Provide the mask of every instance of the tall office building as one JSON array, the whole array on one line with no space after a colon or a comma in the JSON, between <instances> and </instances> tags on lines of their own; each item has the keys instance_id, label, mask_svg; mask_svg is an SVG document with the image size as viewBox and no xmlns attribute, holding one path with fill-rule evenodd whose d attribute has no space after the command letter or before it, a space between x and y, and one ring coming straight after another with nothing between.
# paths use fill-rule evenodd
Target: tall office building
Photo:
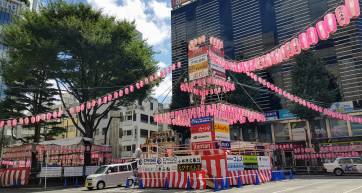
<instances>
[{"instance_id":1,"label":"tall office building","mask_svg":"<svg viewBox=\"0 0 362 193\"><path fill-rule=\"evenodd\" d=\"M361 29L362 25L362 18L355 20L347 27L342 30L338 30L329 40L320 42L314 50L323 58L326 63L328 69L338 77L338 82L343 101L355 101L355 103L362 99L362 58L361 54L362 48L362 33ZM277 36L279 41L282 42L288 39L295 34L307 27L306 24L313 23L328 11L333 12L336 6L340 4L341 0L275 0L274 2L276 21ZM291 91L291 72L296 61L292 59L282 65L277 73L274 74L274 78L278 84L278 85L287 90Z\"/></svg>"},{"instance_id":2,"label":"tall office building","mask_svg":"<svg viewBox=\"0 0 362 193\"><path fill-rule=\"evenodd\" d=\"M4 26L12 22L13 15L14 16L19 15L19 14L21 10L24 6L24 3L21 2L16 0L0 0L0 33ZM6 48L2 43L1 38L0 40L0 58L6 58ZM1 76L0 77L0 100L3 99L4 95L4 85ZM0 74L2 70L2 66L0 66Z\"/></svg>"},{"instance_id":3,"label":"tall office building","mask_svg":"<svg viewBox=\"0 0 362 193\"><path fill-rule=\"evenodd\" d=\"M188 62L187 57L188 46L188 41L202 35L213 36L220 38L224 41L225 57L231 59L249 58L257 55L276 45L275 32L274 10L272 0L198 0L196 1L178 1L178 4L174 2L171 16L172 34L172 58L173 62L181 61L184 64L182 69L173 73L173 100L174 108L180 108L179 104L187 104L189 99L187 94L179 92L178 83L187 77L187 66ZM270 110L273 108L272 99L270 95L266 93L261 93L260 97L256 99L258 103L264 110ZM260 75L267 77L268 73L260 72Z\"/></svg>"}]
</instances>

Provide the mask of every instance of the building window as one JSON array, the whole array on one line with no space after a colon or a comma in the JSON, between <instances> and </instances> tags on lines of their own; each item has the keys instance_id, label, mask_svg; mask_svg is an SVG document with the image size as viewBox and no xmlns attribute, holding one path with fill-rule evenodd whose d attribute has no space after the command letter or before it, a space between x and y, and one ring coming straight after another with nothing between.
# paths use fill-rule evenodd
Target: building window
<instances>
[{"instance_id":1,"label":"building window","mask_svg":"<svg viewBox=\"0 0 362 193\"><path fill-rule=\"evenodd\" d=\"M136 144L132 145L132 152L135 153L136 145L134 145Z\"/></svg>"},{"instance_id":2,"label":"building window","mask_svg":"<svg viewBox=\"0 0 362 193\"><path fill-rule=\"evenodd\" d=\"M355 123L351 122L351 127L353 135L354 136L362 136L362 124Z\"/></svg>"},{"instance_id":3,"label":"building window","mask_svg":"<svg viewBox=\"0 0 362 193\"><path fill-rule=\"evenodd\" d=\"M132 134L132 130L131 130L124 131L127 133L124 135L128 136L131 136Z\"/></svg>"},{"instance_id":4,"label":"building window","mask_svg":"<svg viewBox=\"0 0 362 193\"><path fill-rule=\"evenodd\" d=\"M306 139L306 122L302 121L304 122L295 122L291 123L292 140L295 141L305 141Z\"/></svg>"},{"instance_id":5,"label":"building window","mask_svg":"<svg viewBox=\"0 0 362 193\"><path fill-rule=\"evenodd\" d=\"M144 138L148 138L148 130L142 129L141 129L140 133L140 137Z\"/></svg>"},{"instance_id":6,"label":"building window","mask_svg":"<svg viewBox=\"0 0 362 193\"><path fill-rule=\"evenodd\" d=\"M326 123L324 119L319 119L321 120L315 120L311 123L310 124L311 131L312 137L317 139L320 138L328 138L327 130L326 127Z\"/></svg>"},{"instance_id":7,"label":"building window","mask_svg":"<svg viewBox=\"0 0 362 193\"><path fill-rule=\"evenodd\" d=\"M133 114L133 121L137 121L137 115L134 111Z\"/></svg>"},{"instance_id":8,"label":"building window","mask_svg":"<svg viewBox=\"0 0 362 193\"><path fill-rule=\"evenodd\" d=\"M290 140L289 132L288 123L277 123L275 124L274 125L274 129L275 141L278 142L285 142Z\"/></svg>"},{"instance_id":9,"label":"building window","mask_svg":"<svg viewBox=\"0 0 362 193\"><path fill-rule=\"evenodd\" d=\"M131 148L133 147L129 146L125 146L125 149L123 150L127 151L131 151L132 149Z\"/></svg>"},{"instance_id":10,"label":"building window","mask_svg":"<svg viewBox=\"0 0 362 193\"><path fill-rule=\"evenodd\" d=\"M148 115L142 114L141 115L141 122L146 123L148 123Z\"/></svg>"},{"instance_id":11,"label":"building window","mask_svg":"<svg viewBox=\"0 0 362 193\"><path fill-rule=\"evenodd\" d=\"M119 130L119 138L122 138L123 136L123 132L121 127Z\"/></svg>"},{"instance_id":12,"label":"building window","mask_svg":"<svg viewBox=\"0 0 362 193\"><path fill-rule=\"evenodd\" d=\"M347 123L348 122L339 120L331 119L330 120L330 125L331 133L332 137L344 137L349 136L347 127Z\"/></svg>"},{"instance_id":13,"label":"building window","mask_svg":"<svg viewBox=\"0 0 362 193\"><path fill-rule=\"evenodd\" d=\"M158 124L154 121L154 117L152 116L150 116L150 124L156 125Z\"/></svg>"},{"instance_id":14,"label":"building window","mask_svg":"<svg viewBox=\"0 0 362 193\"><path fill-rule=\"evenodd\" d=\"M153 111L154 109L153 105L154 105L151 101L150 104L150 110Z\"/></svg>"},{"instance_id":15,"label":"building window","mask_svg":"<svg viewBox=\"0 0 362 193\"><path fill-rule=\"evenodd\" d=\"M130 120L132 120L132 115L128 115L127 118L128 122Z\"/></svg>"}]
</instances>

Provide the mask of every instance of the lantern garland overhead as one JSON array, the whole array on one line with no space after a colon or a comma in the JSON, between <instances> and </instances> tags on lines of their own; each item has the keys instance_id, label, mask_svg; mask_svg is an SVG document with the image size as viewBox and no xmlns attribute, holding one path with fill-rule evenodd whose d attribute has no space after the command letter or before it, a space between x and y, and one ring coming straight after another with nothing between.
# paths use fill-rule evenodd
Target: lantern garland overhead
<instances>
[{"instance_id":1,"label":"lantern garland overhead","mask_svg":"<svg viewBox=\"0 0 362 193\"><path fill-rule=\"evenodd\" d=\"M225 103L207 104L189 108L182 109L166 113L155 115L154 118L155 122L172 125L190 127L190 123L192 118L198 118L207 116L211 116L215 118L226 120L230 124L234 124L238 122L242 124L246 122L246 118L250 122L264 122L266 119L264 114L252 111L242 107Z\"/></svg>"},{"instance_id":2,"label":"lantern garland overhead","mask_svg":"<svg viewBox=\"0 0 362 193\"><path fill-rule=\"evenodd\" d=\"M295 56L300 54L302 50L307 50L318 43L320 39L321 40L326 40L337 31L337 25L341 27L345 27L350 24L351 20L360 17L360 8L358 0L345 0L344 4L337 7L334 11L329 13L324 16L323 20L317 22L315 26L309 27L305 32L299 33L297 37L293 38L277 48L271 51L266 54L244 61L239 62L226 60L224 58L220 57L214 53L209 52L209 56L212 61L228 70L239 73L247 72L251 72L268 68L274 66L279 65L284 62Z\"/></svg>"},{"instance_id":3,"label":"lantern garland overhead","mask_svg":"<svg viewBox=\"0 0 362 193\"><path fill-rule=\"evenodd\" d=\"M86 109L89 110L93 109L95 106L109 103L113 101L118 100L123 97L143 88L145 85L149 85L158 80L165 77L173 71L177 69L181 68L181 63L179 62L170 66L160 70L160 71L155 73L150 76L140 80L130 85L126 86L121 89L105 95L96 99L91 100L75 106L66 109L72 114L80 113ZM14 127L20 125L26 125L35 124L44 121L56 120L62 117L64 113L61 109L60 111L56 111L44 113L27 117L23 117L10 119L6 120L0 120L0 128L4 128L5 126Z\"/></svg>"},{"instance_id":4,"label":"lantern garland overhead","mask_svg":"<svg viewBox=\"0 0 362 193\"><path fill-rule=\"evenodd\" d=\"M330 117L341 120L354 122L362 124L362 117L358 117L350 115L332 111L332 110L322 107L319 106L303 99L299 97L285 91L271 83L251 72L247 72L246 75L248 75L250 78L259 83L270 90L288 99L303 106L307 108L318 112Z\"/></svg>"}]
</instances>

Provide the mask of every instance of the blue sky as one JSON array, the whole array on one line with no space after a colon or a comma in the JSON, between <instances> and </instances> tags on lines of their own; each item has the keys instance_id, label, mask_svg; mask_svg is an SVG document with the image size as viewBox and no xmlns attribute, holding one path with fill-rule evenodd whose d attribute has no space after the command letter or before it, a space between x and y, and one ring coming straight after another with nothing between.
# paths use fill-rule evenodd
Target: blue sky
<instances>
[{"instance_id":1,"label":"blue sky","mask_svg":"<svg viewBox=\"0 0 362 193\"><path fill-rule=\"evenodd\" d=\"M171 64L171 0L69 0L72 2L81 2L90 4L95 9L101 9L105 15L115 16L117 19L121 20L125 19L131 21L135 20L137 30L141 32L144 38L148 43L149 45L153 46L154 51L157 53L154 57L159 63L159 67L165 67ZM170 103L171 93L167 94L169 89L171 89L171 78L169 75L154 91L154 96L160 100L163 100L167 96L165 103Z\"/></svg>"}]
</instances>

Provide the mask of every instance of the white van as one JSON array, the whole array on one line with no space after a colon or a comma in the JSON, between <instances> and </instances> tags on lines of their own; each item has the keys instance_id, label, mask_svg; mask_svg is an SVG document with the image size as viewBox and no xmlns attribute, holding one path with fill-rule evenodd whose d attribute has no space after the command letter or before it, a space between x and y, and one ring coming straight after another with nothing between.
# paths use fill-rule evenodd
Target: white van
<instances>
[{"instance_id":1,"label":"white van","mask_svg":"<svg viewBox=\"0 0 362 193\"><path fill-rule=\"evenodd\" d=\"M85 186L88 190L97 189L103 189L106 187L114 187L124 185L126 185L126 180L130 186L133 185L134 181L134 175L136 170L135 166L137 165L132 162L128 163L118 164L107 165L101 166L94 174L90 175L86 178Z\"/></svg>"}]
</instances>

